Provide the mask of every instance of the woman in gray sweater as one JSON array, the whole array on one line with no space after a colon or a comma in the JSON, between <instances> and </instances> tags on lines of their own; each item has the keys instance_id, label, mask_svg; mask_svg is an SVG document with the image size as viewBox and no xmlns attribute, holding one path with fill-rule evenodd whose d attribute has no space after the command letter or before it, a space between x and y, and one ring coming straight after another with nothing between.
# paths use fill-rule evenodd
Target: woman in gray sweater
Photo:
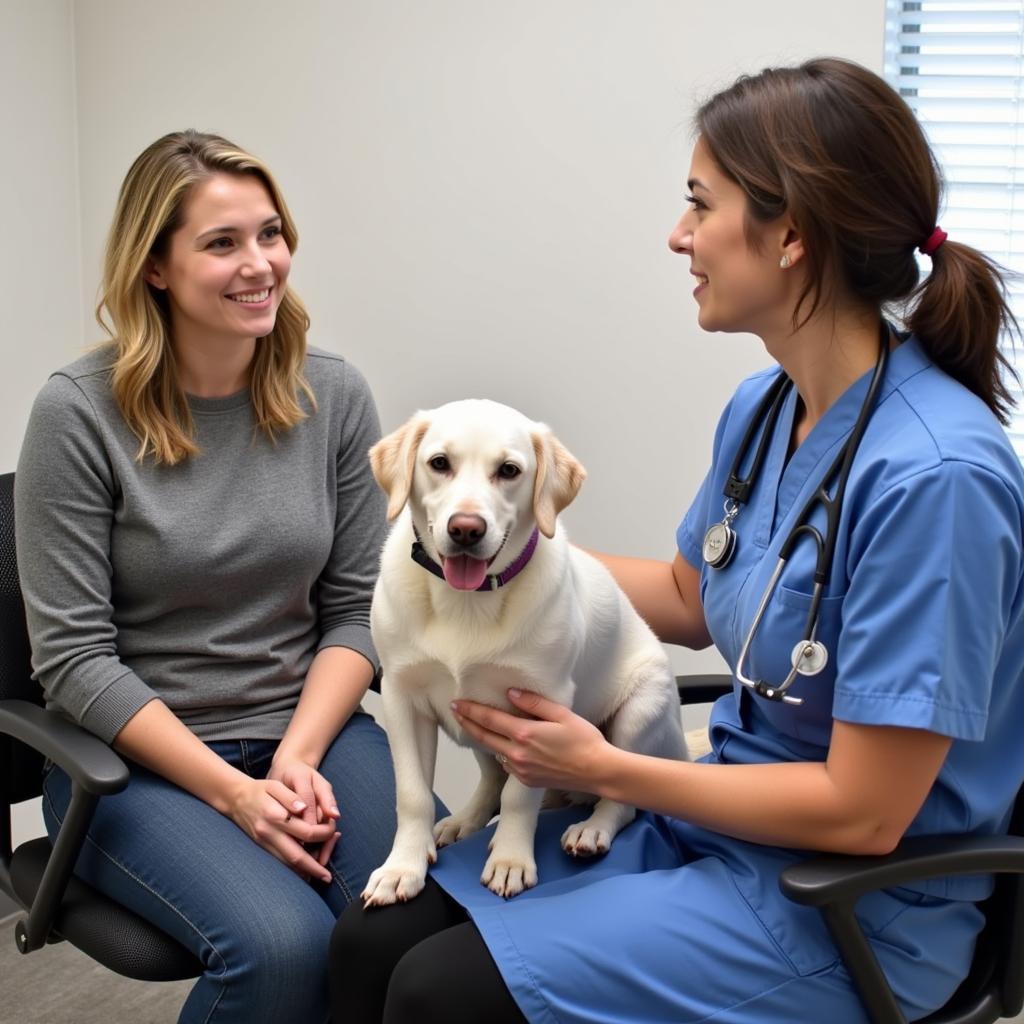
<instances>
[{"instance_id":1,"label":"woman in gray sweater","mask_svg":"<svg viewBox=\"0 0 1024 1024\"><path fill-rule=\"evenodd\" d=\"M17 545L36 673L49 702L128 757L133 777L125 792L101 801L76 873L176 937L207 967L182 1009L180 1021L318 1021L327 1017L326 949L335 918L386 854L394 828L394 788L386 737L358 705L378 665L369 632L369 604L384 527L383 500L369 473L366 452L380 434L373 400L362 376L341 357L306 348L307 312L287 284L297 231L267 167L220 137L185 131L160 138L136 159L121 189L107 250L100 318L113 340L50 377L34 405L16 476ZM43 812L52 835L67 811L70 783L59 769L49 770Z\"/></svg>"}]
</instances>

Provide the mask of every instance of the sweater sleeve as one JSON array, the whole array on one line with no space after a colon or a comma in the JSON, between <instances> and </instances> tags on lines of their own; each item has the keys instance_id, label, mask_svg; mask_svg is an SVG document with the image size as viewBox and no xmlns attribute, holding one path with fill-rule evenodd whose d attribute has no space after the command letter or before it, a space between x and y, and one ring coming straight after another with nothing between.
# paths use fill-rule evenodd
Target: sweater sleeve
<instances>
[{"instance_id":1,"label":"sweater sleeve","mask_svg":"<svg viewBox=\"0 0 1024 1024\"><path fill-rule=\"evenodd\" d=\"M85 394L71 378L60 374L52 376L34 402L15 477L16 548L31 644L34 676L41 684L48 700L108 743L134 714L157 695L119 659L111 598L110 536L118 488L106 452L97 415Z\"/></svg>"},{"instance_id":2,"label":"sweater sleeve","mask_svg":"<svg viewBox=\"0 0 1024 1024\"><path fill-rule=\"evenodd\" d=\"M386 532L385 499L372 476L368 458L368 450L380 437L379 419L373 398L365 378L346 361L343 389L343 412L340 441L337 452L337 504L332 552L318 582L318 604L321 633L318 649L333 646L347 647L365 656L377 671L379 660L370 636L370 606L379 566L379 558Z\"/></svg>"}]
</instances>

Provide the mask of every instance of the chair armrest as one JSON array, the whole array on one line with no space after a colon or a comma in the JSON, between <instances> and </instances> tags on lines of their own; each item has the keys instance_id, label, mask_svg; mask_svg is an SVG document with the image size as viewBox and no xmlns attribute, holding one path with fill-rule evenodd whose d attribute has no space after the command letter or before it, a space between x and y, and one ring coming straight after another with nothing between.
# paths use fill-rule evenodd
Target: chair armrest
<instances>
[{"instance_id":1,"label":"chair armrest","mask_svg":"<svg viewBox=\"0 0 1024 1024\"><path fill-rule=\"evenodd\" d=\"M27 906L28 916L17 923L15 935L19 950L24 953L40 948L48 940L99 798L123 790L131 777L124 762L106 743L62 716L23 700L2 700L0 704L0 731L41 753L64 770L72 780L72 795L64 820L53 843L52 851L34 894L18 894L11 878L9 819L6 823L0 869L0 888L31 905Z\"/></svg>"},{"instance_id":2,"label":"chair armrest","mask_svg":"<svg viewBox=\"0 0 1024 1024\"><path fill-rule=\"evenodd\" d=\"M1009 873L1024 874L1024 837L1005 835L986 837L958 836L921 836L904 839L892 853L881 856L849 856L834 854L817 856L784 869L779 882L782 893L795 902L820 908L830 903L851 902L869 892L937 877L970 874Z\"/></svg>"},{"instance_id":3,"label":"chair armrest","mask_svg":"<svg viewBox=\"0 0 1024 1024\"><path fill-rule=\"evenodd\" d=\"M819 908L872 1021L876 1024L906 1024L906 1020L853 910L857 899L868 892L936 877L970 874L1009 873L1024 874L1024 836L1005 835L988 837L924 836L904 839L890 855L877 856L820 855L782 870L779 882L781 891L794 902ZM1020 997L1016 988L1009 993L1008 1006Z\"/></svg>"},{"instance_id":4,"label":"chair armrest","mask_svg":"<svg viewBox=\"0 0 1024 1024\"><path fill-rule=\"evenodd\" d=\"M129 771L123 760L103 741L62 716L24 700L2 700L0 704L0 732L19 740L42 754L60 767L86 792L98 796L119 792L129 783Z\"/></svg>"},{"instance_id":5,"label":"chair armrest","mask_svg":"<svg viewBox=\"0 0 1024 1024\"><path fill-rule=\"evenodd\" d=\"M679 696L680 704L689 705L713 702L721 696L732 691L732 677L727 674L690 674L677 676L676 681Z\"/></svg>"}]
</instances>

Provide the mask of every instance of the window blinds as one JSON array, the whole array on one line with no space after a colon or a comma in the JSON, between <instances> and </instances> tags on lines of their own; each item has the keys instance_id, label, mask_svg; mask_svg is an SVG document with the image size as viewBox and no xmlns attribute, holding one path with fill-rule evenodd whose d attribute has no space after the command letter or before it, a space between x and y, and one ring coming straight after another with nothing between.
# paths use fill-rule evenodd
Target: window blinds
<instances>
[{"instance_id":1,"label":"window blinds","mask_svg":"<svg viewBox=\"0 0 1024 1024\"><path fill-rule=\"evenodd\" d=\"M1024 275L1024 117L1022 113L1022 75L1024 71L1024 0L887 0L886 75L915 112L927 134L944 172L946 187L939 223L953 238L980 249L1010 271ZM1019 456L1024 460L1024 395L1010 382L1018 403L1014 422L1008 432ZM1007 282L1013 311L1024 327L1024 281L1023 277ZM1007 338L1005 352L1024 378L1024 345ZM922 268L927 271L930 261L922 257Z\"/></svg>"}]
</instances>

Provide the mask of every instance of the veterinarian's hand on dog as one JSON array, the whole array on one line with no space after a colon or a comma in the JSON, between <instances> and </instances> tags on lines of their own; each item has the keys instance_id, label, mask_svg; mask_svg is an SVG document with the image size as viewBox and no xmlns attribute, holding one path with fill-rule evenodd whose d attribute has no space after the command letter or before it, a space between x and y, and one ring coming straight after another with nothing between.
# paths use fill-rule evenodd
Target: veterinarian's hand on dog
<instances>
[{"instance_id":1,"label":"veterinarian's hand on dog","mask_svg":"<svg viewBox=\"0 0 1024 1024\"><path fill-rule=\"evenodd\" d=\"M588 786L608 744L599 729L564 706L535 693L513 690L506 691L511 704L531 718L520 717L483 704L462 700L453 702L452 707L459 724L476 740L494 752L508 772L530 787L588 791Z\"/></svg>"},{"instance_id":2,"label":"veterinarian's hand on dog","mask_svg":"<svg viewBox=\"0 0 1024 1024\"><path fill-rule=\"evenodd\" d=\"M304 878L330 882L331 876L325 865L338 838L335 824L336 812L331 794L330 805L335 814L323 814L315 800L303 799L303 792L309 795L312 782L308 777L303 781L303 771L290 765L275 766L267 779L248 779L248 784L238 793L229 813L231 817L253 840ZM316 771L305 765L306 772L317 776L330 788Z\"/></svg>"}]
</instances>

